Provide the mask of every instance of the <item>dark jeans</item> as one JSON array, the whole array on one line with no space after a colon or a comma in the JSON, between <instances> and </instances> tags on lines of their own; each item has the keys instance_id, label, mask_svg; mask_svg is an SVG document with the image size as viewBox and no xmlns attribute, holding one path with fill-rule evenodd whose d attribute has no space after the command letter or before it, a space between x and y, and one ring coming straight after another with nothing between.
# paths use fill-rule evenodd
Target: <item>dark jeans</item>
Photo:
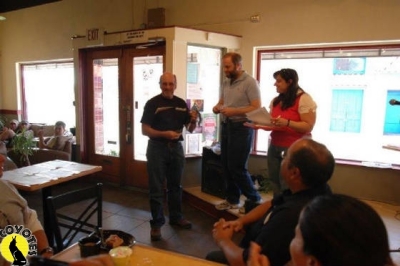
<instances>
[{"instance_id":1,"label":"dark jeans","mask_svg":"<svg viewBox=\"0 0 400 266\"><path fill-rule=\"evenodd\" d=\"M280 169L282 160L282 156L281 155L282 151L287 151L288 147L282 147L278 146L270 145L268 149L267 160L268 172L268 176L272 182L272 187L274 195L278 195L279 194L285 189L286 189L286 185L284 181L280 175Z\"/></svg>"},{"instance_id":2,"label":"dark jeans","mask_svg":"<svg viewBox=\"0 0 400 266\"><path fill-rule=\"evenodd\" d=\"M227 184L227 201L232 204L238 204L240 201L240 196L242 193L250 200L255 202L261 199L259 193L254 189L253 182L247 168L249 155L253 139L253 129L243 126L243 122L228 122L221 124L221 158Z\"/></svg>"},{"instance_id":3,"label":"dark jeans","mask_svg":"<svg viewBox=\"0 0 400 266\"><path fill-rule=\"evenodd\" d=\"M166 180L167 188L167 199L170 221L179 221L182 217L181 209L182 199L182 194L181 179L185 161L183 149L181 142L171 143L149 140L147 150L147 169L149 177L149 186L150 204L152 219L150 222L152 228L159 228L166 223L163 211L164 189L164 183Z\"/></svg>"}]
</instances>

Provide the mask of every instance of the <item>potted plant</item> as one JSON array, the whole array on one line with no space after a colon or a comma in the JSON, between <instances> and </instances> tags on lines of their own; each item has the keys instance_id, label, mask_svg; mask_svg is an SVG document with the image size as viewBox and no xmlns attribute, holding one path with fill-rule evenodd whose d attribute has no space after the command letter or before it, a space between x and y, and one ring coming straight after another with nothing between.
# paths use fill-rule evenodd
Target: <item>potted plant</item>
<instances>
[{"instance_id":1,"label":"potted plant","mask_svg":"<svg viewBox=\"0 0 400 266\"><path fill-rule=\"evenodd\" d=\"M34 140L33 135L29 134L25 134L25 130L19 134L15 135L12 141L13 149L12 147L13 153L17 156L18 156L19 161L18 165L22 166L26 166L30 165L29 156L33 154L34 150L33 148L36 147L36 143Z\"/></svg>"}]
</instances>

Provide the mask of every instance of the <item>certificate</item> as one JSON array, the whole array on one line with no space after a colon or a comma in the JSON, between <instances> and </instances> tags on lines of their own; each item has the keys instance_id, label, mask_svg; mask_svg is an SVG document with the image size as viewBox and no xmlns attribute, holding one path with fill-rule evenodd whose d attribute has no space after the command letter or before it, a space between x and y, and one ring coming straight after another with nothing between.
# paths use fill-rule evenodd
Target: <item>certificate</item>
<instances>
[{"instance_id":1,"label":"certificate","mask_svg":"<svg viewBox=\"0 0 400 266\"><path fill-rule=\"evenodd\" d=\"M273 126L271 123L271 116L269 112L264 108L266 107L261 107L261 108L254 110L248 113L246 113L247 118L255 124L257 124L269 126Z\"/></svg>"}]
</instances>

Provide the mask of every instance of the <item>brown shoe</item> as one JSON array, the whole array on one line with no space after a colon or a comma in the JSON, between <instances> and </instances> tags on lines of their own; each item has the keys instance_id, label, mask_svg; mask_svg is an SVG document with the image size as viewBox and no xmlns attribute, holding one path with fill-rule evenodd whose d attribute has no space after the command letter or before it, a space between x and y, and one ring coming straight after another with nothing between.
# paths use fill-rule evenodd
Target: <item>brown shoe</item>
<instances>
[{"instance_id":1,"label":"brown shoe","mask_svg":"<svg viewBox=\"0 0 400 266\"><path fill-rule=\"evenodd\" d=\"M181 220L175 221L170 221L170 225L178 226L179 227L185 229L191 229L192 227L192 223L187 220L183 218L179 219Z\"/></svg>"},{"instance_id":2,"label":"brown shoe","mask_svg":"<svg viewBox=\"0 0 400 266\"><path fill-rule=\"evenodd\" d=\"M151 240L153 241L157 241L161 240L161 228L151 228Z\"/></svg>"}]
</instances>

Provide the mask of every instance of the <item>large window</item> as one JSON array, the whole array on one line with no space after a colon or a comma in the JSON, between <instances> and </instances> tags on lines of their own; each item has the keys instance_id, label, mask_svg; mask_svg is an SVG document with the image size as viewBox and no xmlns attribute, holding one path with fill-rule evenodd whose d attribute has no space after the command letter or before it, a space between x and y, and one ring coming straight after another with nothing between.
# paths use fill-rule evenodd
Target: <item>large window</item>
<instances>
[{"instance_id":1,"label":"large window","mask_svg":"<svg viewBox=\"0 0 400 266\"><path fill-rule=\"evenodd\" d=\"M52 124L60 120L66 122L67 128L76 127L75 107L74 104L75 99L74 90L74 82L73 63L71 62L38 63L32 64L22 64L21 68L23 92L24 98L22 99L24 103L23 118L27 119L31 123L41 123Z\"/></svg>"},{"instance_id":2,"label":"large window","mask_svg":"<svg viewBox=\"0 0 400 266\"><path fill-rule=\"evenodd\" d=\"M197 155L202 153L202 146L211 146L214 142L218 141L219 127L219 123L218 116L212 112L212 108L219 100L219 89L221 81L221 60L222 52L221 48L204 47L193 45L188 45L187 50L187 103L190 109L198 111L202 119L198 123L196 128L193 133L185 135L186 149L186 154Z\"/></svg>"},{"instance_id":3,"label":"large window","mask_svg":"<svg viewBox=\"0 0 400 266\"><path fill-rule=\"evenodd\" d=\"M400 146L400 106L390 105L389 101L393 99L400 100L400 47L369 47L362 49L326 49L285 51L259 51L258 71L263 105L268 109L271 101L277 94L274 85L273 72L283 68L293 68L299 73L299 85L314 98L318 106L316 124L312 133L315 140L325 143L332 151L336 159L352 160L361 162L362 164L381 167L389 167L393 164L400 165L400 152L384 148L384 146ZM269 132L258 130L255 148L258 152L266 152L268 147Z\"/></svg>"}]
</instances>

